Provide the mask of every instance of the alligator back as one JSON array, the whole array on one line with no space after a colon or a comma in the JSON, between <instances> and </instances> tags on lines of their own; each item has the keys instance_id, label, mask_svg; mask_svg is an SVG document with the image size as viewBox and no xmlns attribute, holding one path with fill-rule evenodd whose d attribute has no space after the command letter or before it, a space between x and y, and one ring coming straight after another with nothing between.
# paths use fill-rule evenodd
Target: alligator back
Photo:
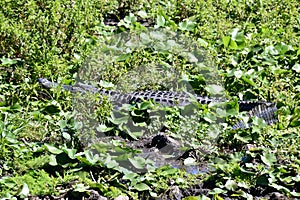
<instances>
[{"instance_id":1,"label":"alligator back","mask_svg":"<svg viewBox=\"0 0 300 200\"><path fill-rule=\"evenodd\" d=\"M131 103L136 102L140 102L143 100L152 100L155 102L165 106L184 106L190 104L193 98L202 104L208 104L212 102L224 102L224 99L207 97L199 96L196 95L192 96L186 93L182 92L160 91L147 91L127 93L123 93L118 91L106 90L97 88L91 85L80 83L78 83L72 86L70 85L61 85L62 88L69 91L73 93L79 92L80 93L99 93L107 96L112 101L118 104ZM277 118L276 113L277 110L276 103L272 102L258 101L242 101L238 101L239 107L239 112L246 111L248 116L251 117L256 116L265 120L265 122L269 125L277 122ZM38 81L43 87L47 88L51 88L59 86L59 84L48 80L43 78L39 78ZM251 124L246 124L242 121L240 121L231 128L233 129L244 129L248 126L251 126Z\"/></svg>"}]
</instances>

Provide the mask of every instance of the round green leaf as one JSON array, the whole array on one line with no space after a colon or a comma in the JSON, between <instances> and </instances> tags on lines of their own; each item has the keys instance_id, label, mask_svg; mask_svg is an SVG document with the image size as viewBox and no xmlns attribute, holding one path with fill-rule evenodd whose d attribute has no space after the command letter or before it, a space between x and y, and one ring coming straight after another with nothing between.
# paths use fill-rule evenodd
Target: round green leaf
<instances>
[{"instance_id":1,"label":"round green leaf","mask_svg":"<svg viewBox=\"0 0 300 200\"><path fill-rule=\"evenodd\" d=\"M138 183L140 184L136 184L133 188L139 191L144 191L152 189L146 184L144 183Z\"/></svg>"},{"instance_id":2,"label":"round green leaf","mask_svg":"<svg viewBox=\"0 0 300 200\"><path fill-rule=\"evenodd\" d=\"M44 145L45 147L50 153L58 155L56 154L59 154L63 152L63 151L57 148L56 147L46 143Z\"/></svg>"}]
</instances>

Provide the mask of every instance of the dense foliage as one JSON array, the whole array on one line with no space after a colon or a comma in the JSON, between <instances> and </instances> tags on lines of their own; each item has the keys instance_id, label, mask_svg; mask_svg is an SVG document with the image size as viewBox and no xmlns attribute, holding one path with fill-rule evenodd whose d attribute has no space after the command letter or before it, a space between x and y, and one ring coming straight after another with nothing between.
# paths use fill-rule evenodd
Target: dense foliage
<instances>
[{"instance_id":1,"label":"dense foliage","mask_svg":"<svg viewBox=\"0 0 300 200\"><path fill-rule=\"evenodd\" d=\"M0 175L0 195L2 199L43 197L47 196L76 199L83 196L88 197L96 193L107 198L128 197L132 199L175 198L177 189L186 192L181 192L186 199L206 199L241 198L252 199L256 197L275 198L300 198L300 156L299 152L300 138L300 8L298 0L284 0L248 1L244 0L188 1L113 1L97 0L81 1L1 0L0 5ZM92 150L85 149L76 135L77 125L74 121L72 100L73 96L60 88L45 90L37 83L37 78L44 77L65 84L74 84L77 73L97 47L114 34L126 31L141 31L146 27L172 30L191 38L201 46L217 67L225 89L225 96L233 100L229 105L235 105L237 99L256 99L277 102L279 122L275 125L267 126L259 119L253 119L254 126L245 130L231 130L227 127L235 120L244 116L236 112L238 108L233 109L224 119L224 128L214 140L203 142L207 137L201 130L205 129L212 118L210 107L199 105L199 115L203 118L196 133L197 138L190 144L195 149L203 149L207 151L198 162L202 161L213 169L205 173L188 173L183 169L166 166L155 168L144 159L128 158L131 164L138 169L148 165L147 171L135 172L126 170L108 153L108 149L129 154L136 150L125 146L124 141L133 141L141 136L140 132L129 131L129 137L124 135L123 118L112 115L110 103L105 99L95 110L99 119L103 123L98 127L108 135L116 138L116 140L103 141ZM190 69L188 61L179 56L175 56L165 52L151 52L148 48L141 51L132 52L119 60L99 76L98 85L105 87L112 87L129 71L137 70L142 63L160 62L187 76L181 78L189 81L196 93L208 95L215 92L204 86L206 79ZM127 108L141 124L145 121L143 114L163 110L166 114L166 126L171 137L183 138L190 134L190 127L185 123L193 117L182 116L177 108L161 108L148 100L134 107ZM143 89L162 89L149 85ZM123 142L117 139L125 138ZM154 127L145 127L150 130Z\"/></svg>"}]
</instances>

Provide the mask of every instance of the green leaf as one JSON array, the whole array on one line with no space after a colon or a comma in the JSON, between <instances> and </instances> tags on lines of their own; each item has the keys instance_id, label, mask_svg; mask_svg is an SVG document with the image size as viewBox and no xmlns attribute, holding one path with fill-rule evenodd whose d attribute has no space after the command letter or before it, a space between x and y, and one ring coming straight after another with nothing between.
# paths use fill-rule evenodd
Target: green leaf
<instances>
[{"instance_id":1,"label":"green leaf","mask_svg":"<svg viewBox=\"0 0 300 200\"><path fill-rule=\"evenodd\" d=\"M20 104L16 103L17 104L13 104L10 108L12 110L17 111L21 111L22 110L22 106Z\"/></svg>"},{"instance_id":2,"label":"green leaf","mask_svg":"<svg viewBox=\"0 0 300 200\"><path fill-rule=\"evenodd\" d=\"M128 158L131 163L135 168L140 169L144 169L146 163L145 159L139 156L137 156L133 158Z\"/></svg>"},{"instance_id":3,"label":"green leaf","mask_svg":"<svg viewBox=\"0 0 300 200\"><path fill-rule=\"evenodd\" d=\"M207 198L203 198L204 194L203 196L199 197L201 196L191 196L183 198L182 200L205 200L203 199L207 200L210 200L210 198L206 197Z\"/></svg>"},{"instance_id":4,"label":"green leaf","mask_svg":"<svg viewBox=\"0 0 300 200\"><path fill-rule=\"evenodd\" d=\"M132 110L131 112L131 116L137 116L142 117L143 116L143 112L140 110Z\"/></svg>"},{"instance_id":5,"label":"green leaf","mask_svg":"<svg viewBox=\"0 0 300 200\"><path fill-rule=\"evenodd\" d=\"M241 48L245 47L245 37L242 31L241 33L238 28L237 28L233 29L233 30L231 34L231 38L232 40L230 41L234 41L237 45L238 46L233 48L235 49L236 48Z\"/></svg>"},{"instance_id":6,"label":"green leaf","mask_svg":"<svg viewBox=\"0 0 300 200\"><path fill-rule=\"evenodd\" d=\"M239 111L239 107L238 100L237 98L233 100L226 103L226 112L229 117L231 115L234 116L238 115Z\"/></svg>"},{"instance_id":7,"label":"green leaf","mask_svg":"<svg viewBox=\"0 0 300 200\"><path fill-rule=\"evenodd\" d=\"M141 110L145 110L149 109L153 107L153 104L152 103L148 101L145 101L143 102L139 104L138 103L138 108Z\"/></svg>"},{"instance_id":8,"label":"green leaf","mask_svg":"<svg viewBox=\"0 0 300 200\"><path fill-rule=\"evenodd\" d=\"M200 38L197 39L197 40L200 44L200 45L204 47L208 47L208 43L204 40Z\"/></svg>"},{"instance_id":9,"label":"green leaf","mask_svg":"<svg viewBox=\"0 0 300 200\"><path fill-rule=\"evenodd\" d=\"M184 21L179 23L179 29L184 31L188 30L186 31L193 31L195 27L196 24L194 24L196 23L189 20L184 20Z\"/></svg>"},{"instance_id":10,"label":"green leaf","mask_svg":"<svg viewBox=\"0 0 300 200\"><path fill-rule=\"evenodd\" d=\"M125 61L131 57L131 54L129 53L125 54L123 54L117 57L116 60L118 62Z\"/></svg>"},{"instance_id":11,"label":"green leaf","mask_svg":"<svg viewBox=\"0 0 300 200\"><path fill-rule=\"evenodd\" d=\"M291 121L290 126L292 127L296 127L300 126L300 120L299 119L295 119Z\"/></svg>"},{"instance_id":12,"label":"green leaf","mask_svg":"<svg viewBox=\"0 0 300 200\"><path fill-rule=\"evenodd\" d=\"M105 162L107 168L112 168L110 169L115 168L119 166L119 163L114 160L110 160L109 162Z\"/></svg>"},{"instance_id":13,"label":"green leaf","mask_svg":"<svg viewBox=\"0 0 300 200\"><path fill-rule=\"evenodd\" d=\"M234 40L236 40L238 37L239 33L239 29L238 28L234 28L232 31L231 35L231 39Z\"/></svg>"},{"instance_id":14,"label":"green leaf","mask_svg":"<svg viewBox=\"0 0 300 200\"><path fill-rule=\"evenodd\" d=\"M100 79L99 86L106 88L113 88L114 86L114 84L113 83L101 80Z\"/></svg>"},{"instance_id":15,"label":"green leaf","mask_svg":"<svg viewBox=\"0 0 300 200\"><path fill-rule=\"evenodd\" d=\"M123 178L123 179L127 180L131 180L132 181L138 177L139 175L136 173L128 173L124 175Z\"/></svg>"},{"instance_id":16,"label":"green leaf","mask_svg":"<svg viewBox=\"0 0 300 200\"><path fill-rule=\"evenodd\" d=\"M297 176L293 177L293 180L296 182L300 182L300 175L298 174Z\"/></svg>"},{"instance_id":17,"label":"green leaf","mask_svg":"<svg viewBox=\"0 0 300 200\"><path fill-rule=\"evenodd\" d=\"M23 185L22 189L18 195L19 196L22 198L27 197L29 194L29 188L27 184L25 183L23 183Z\"/></svg>"},{"instance_id":18,"label":"green leaf","mask_svg":"<svg viewBox=\"0 0 300 200\"><path fill-rule=\"evenodd\" d=\"M8 58L2 58L0 59L3 65L10 65L15 64L18 62L16 60Z\"/></svg>"},{"instance_id":19,"label":"green leaf","mask_svg":"<svg viewBox=\"0 0 300 200\"><path fill-rule=\"evenodd\" d=\"M67 127L67 121L65 120L60 120L59 123L60 128L63 129L66 127Z\"/></svg>"},{"instance_id":20,"label":"green leaf","mask_svg":"<svg viewBox=\"0 0 300 200\"><path fill-rule=\"evenodd\" d=\"M217 118L214 114L210 113L206 113L204 116L204 120L210 123L216 122Z\"/></svg>"},{"instance_id":21,"label":"green leaf","mask_svg":"<svg viewBox=\"0 0 300 200\"><path fill-rule=\"evenodd\" d=\"M227 109L226 111L225 107L221 107L223 108L218 108L216 109L216 113L218 116L219 117L224 118L228 116Z\"/></svg>"},{"instance_id":22,"label":"green leaf","mask_svg":"<svg viewBox=\"0 0 300 200\"><path fill-rule=\"evenodd\" d=\"M172 176L176 174L177 172L178 174L178 169L174 168L169 168L165 170L161 171L163 172L158 173L163 176Z\"/></svg>"},{"instance_id":23,"label":"green leaf","mask_svg":"<svg viewBox=\"0 0 300 200\"><path fill-rule=\"evenodd\" d=\"M243 136L243 137L237 134L236 135L235 133L234 138L245 143L247 143L252 140L252 137L250 136Z\"/></svg>"},{"instance_id":24,"label":"green leaf","mask_svg":"<svg viewBox=\"0 0 300 200\"><path fill-rule=\"evenodd\" d=\"M266 165L271 166L273 165L273 163L277 162L277 159L275 155L274 154L265 152L265 154L264 152L262 156L261 154L261 159Z\"/></svg>"},{"instance_id":25,"label":"green leaf","mask_svg":"<svg viewBox=\"0 0 300 200\"><path fill-rule=\"evenodd\" d=\"M231 191L235 191L238 186L236 182L232 180L227 180L225 184L225 188Z\"/></svg>"},{"instance_id":26,"label":"green leaf","mask_svg":"<svg viewBox=\"0 0 300 200\"><path fill-rule=\"evenodd\" d=\"M300 192L293 192L295 191L289 193L294 197L300 197Z\"/></svg>"},{"instance_id":27,"label":"green leaf","mask_svg":"<svg viewBox=\"0 0 300 200\"><path fill-rule=\"evenodd\" d=\"M124 18L124 22L129 23L127 24L133 23L137 21L137 19L133 13L129 13L129 15Z\"/></svg>"},{"instance_id":28,"label":"green leaf","mask_svg":"<svg viewBox=\"0 0 300 200\"><path fill-rule=\"evenodd\" d=\"M53 166L57 166L58 164L56 158L56 156L54 155L50 155L49 160L49 165Z\"/></svg>"},{"instance_id":29,"label":"green leaf","mask_svg":"<svg viewBox=\"0 0 300 200\"><path fill-rule=\"evenodd\" d=\"M281 43L279 45L278 43L275 47L275 48L279 53L280 54L282 55L286 53L290 48L288 45Z\"/></svg>"},{"instance_id":30,"label":"green leaf","mask_svg":"<svg viewBox=\"0 0 300 200\"><path fill-rule=\"evenodd\" d=\"M73 186L74 190L72 191L83 193L81 192L86 192L89 188L90 187L83 185L85 184L80 183L78 184L77 184Z\"/></svg>"},{"instance_id":31,"label":"green leaf","mask_svg":"<svg viewBox=\"0 0 300 200\"><path fill-rule=\"evenodd\" d=\"M98 155L93 155L93 154L90 150L86 150L85 152L84 150L85 157L86 155L87 160L90 164L94 165L99 159Z\"/></svg>"},{"instance_id":32,"label":"green leaf","mask_svg":"<svg viewBox=\"0 0 300 200\"><path fill-rule=\"evenodd\" d=\"M147 18L147 13L143 10L139 11L138 10L137 15L138 15L143 18Z\"/></svg>"},{"instance_id":33,"label":"green leaf","mask_svg":"<svg viewBox=\"0 0 300 200\"><path fill-rule=\"evenodd\" d=\"M273 55L278 55L279 53L275 48L274 46L269 46L265 48L265 52L268 54Z\"/></svg>"},{"instance_id":34,"label":"green leaf","mask_svg":"<svg viewBox=\"0 0 300 200\"><path fill-rule=\"evenodd\" d=\"M129 118L129 116L125 115L127 116L119 117L115 117L113 113L111 114L111 118L108 119L114 124L119 125L120 125L127 122Z\"/></svg>"},{"instance_id":35,"label":"green leaf","mask_svg":"<svg viewBox=\"0 0 300 200\"><path fill-rule=\"evenodd\" d=\"M107 132L113 129L113 127L107 127L105 124L101 124L97 126L96 129L97 131L102 132L102 133Z\"/></svg>"},{"instance_id":36,"label":"green leaf","mask_svg":"<svg viewBox=\"0 0 300 200\"><path fill-rule=\"evenodd\" d=\"M132 137L132 138L136 140L140 137L144 135L144 132L142 131L132 131L128 128L130 127L125 126L121 126L123 127L119 127L123 130L126 131L128 135ZM142 124L144 124L143 122Z\"/></svg>"},{"instance_id":37,"label":"green leaf","mask_svg":"<svg viewBox=\"0 0 300 200\"><path fill-rule=\"evenodd\" d=\"M238 49L239 46L238 45L235 41L231 39L230 41L229 48L232 49Z\"/></svg>"},{"instance_id":38,"label":"green leaf","mask_svg":"<svg viewBox=\"0 0 300 200\"><path fill-rule=\"evenodd\" d=\"M224 87L220 86L221 85L209 84L211 85L207 85L205 88L206 91L213 95L220 95L224 94Z\"/></svg>"},{"instance_id":39,"label":"green leaf","mask_svg":"<svg viewBox=\"0 0 300 200\"><path fill-rule=\"evenodd\" d=\"M77 61L78 60L81 58L80 54L74 53L74 57Z\"/></svg>"},{"instance_id":40,"label":"green leaf","mask_svg":"<svg viewBox=\"0 0 300 200\"><path fill-rule=\"evenodd\" d=\"M240 78L242 77L243 73L241 70L238 70L234 71L234 73L235 77L239 79Z\"/></svg>"},{"instance_id":41,"label":"green leaf","mask_svg":"<svg viewBox=\"0 0 300 200\"><path fill-rule=\"evenodd\" d=\"M139 191L142 191L151 190L151 189L147 184L143 183L139 183L137 184L132 188L137 190Z\"/></svg>"},{"instance_id":42,"label":"green leaf","mask_svg":"<svg viewBox=\"0 0 300 200\"><path fill-rule=\"evenodd\" d=\"M235 191L235 193L230 196L236 197L237 196L244 197L246 199L253 199L253 196L252 195L247 193L242 190L237 190L239 191Z\"/></svg>"},{"instance_id":43,"label":"green leaf","mask_svg":"<svg viewBox=\"0 0 300 200\"><path fill-rule=\"evenodd\" d=\"M220 188L215 188L208 193L210 194L220 194L228 192L227 191Z\"/></svg>"},{"instance_id":44,"label":"green leaf","mask_svg":"<svg viewBox=\"0 0 300 200\"><path fill-rule=\"evenodd\" d=\"M290 193L290 190L286 187L279 185L275 183L271 183L268 185L278 190L279 191L283 191L289 193Z\"/></svg>"},{"instance_id":45,"label":"green leaf","mask_svg":"<svg viewBox=\"0 0 300 200\"><path fill-rule=\"evenodd\" d=\"M230 36L226 36L222 38L223 43L225 47L229 47L230 42L231 38Z\"/></svg>"},{"instance_id":46,"label":"green leaf","mask_svg":"<svg viewBox=\"0 0 300 200\"><path fill-rule=\"evenodd\" d=\"M140 40L141 44L146 45L154 41L149 37L149 35L143 32L140 34Z\"/></svg>"},{"instance_id":47,"label":"green leaf","mask_svg":"<svg viewBox=\"0 0 300 200\"><path fill-rule=\"evenodd\" d=\"M242 80L249 84L250 85L254 87L257 87L255 82L250 79L245 77L246 76L242 76Z\"/></svg>"},{"instance_id":48,"label":"green leaf","mask_svg":"<svg viewBox=\"0 0 300 200\"><path fill-rule=\"evenodd\" d=\"M165 20L164 16L160 15L158 15L156 19L156 24L157 24L156 28L157 28L161 27L165 25Z\"/></svg>"},{"instance_id":49,"label":"green leaf","mask_svg":"<svg viewBox=\"0 0 300 200\"><path fill-rule=\"evenodd\" d=\"M300 73L300 64L298 63L297 63L291 68L298 73Z\"/></svg>"},{"instance_id":50,"label":"green leaf","mask_svg":"<svg viewBox=\"0 0 300 200\"><path fill-rule=\"evenodd\" d=\"M56 155L61 153L64 152L60 149L59 149L52 145L45 143L44 145L47 150L53 154L57 154Z\"/></svg>"},{"instance_id":51,"label":"green leaf","mask_svg":"<svg viewBox=\"0 0 300 200\"><path fill-rule=\"evenodd\" d=\"M68 141L72 140L71 139L71 137L69 133L65 132L62 133L63 138L67 140Z\"/></svg>"},{"instance_id":52,"label":"green leaf","mask_svg":"<svg viewBox=\"0 0 300 200\"><path fill-rule=\"evenodd\" d=\"M75 149L63 148L63 151L67 154L70 159L75 159L76 158L75 155L77 150Z\"/></svg>"},{"instance_id":53,"label":"green leaf","mask_svg":"<svg viewBox=\"0 0 300 200\"><path fill-rule=\"evenodd\" d=\"M253 124L254 125L261 127L266 127L267 125L264 120L256 116L252 118Z\"/></svg>"}]
</instances>

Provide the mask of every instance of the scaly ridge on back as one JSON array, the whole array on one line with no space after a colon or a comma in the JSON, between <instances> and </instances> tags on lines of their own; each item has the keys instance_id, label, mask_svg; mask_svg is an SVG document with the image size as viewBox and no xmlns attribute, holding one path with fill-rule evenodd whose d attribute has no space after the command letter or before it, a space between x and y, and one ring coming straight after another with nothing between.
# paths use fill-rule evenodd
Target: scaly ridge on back
<instances>
[{"instance_id":1,"label":"scaly ridge on back","mask_svg":"<svg viewBox=\"0 0 300 200\"><path fill-rule=\"evenodd\" d=\"M43 87L47 88L51 88L60 86L64 89L74 93L78 92L83 93L89 92L94 94L99 93L103 95L107 95L111 101L113 101L119 104L127 103L140 102L143 100L152 100L155 102L165 106L183 106L187 105L191 103L191 97L186 93L181 92L161 91L147 91L127 93L122 93L118 91L106 90L97 88L91 85L84 84L82 83L78 83L72 86L70 85L59 85L58 83L52 82L44 78L39 78L38 81ZM239 112L246 111L248 116L251 117L256 116L265 120L265 122L269 125L277 122L277 118L276 113L277 110L276 103L272 102L258 101L242 101L238 101L239 107ZM208 104L212 102L224 102L225 100L217 98L214 98L199 96L196 95L195 98L199 103L204 104ZM252 126L252 124L247 125L241 120L232 127L232 129L244 129L248 126Z\"/></svg>"}]
</instances>

